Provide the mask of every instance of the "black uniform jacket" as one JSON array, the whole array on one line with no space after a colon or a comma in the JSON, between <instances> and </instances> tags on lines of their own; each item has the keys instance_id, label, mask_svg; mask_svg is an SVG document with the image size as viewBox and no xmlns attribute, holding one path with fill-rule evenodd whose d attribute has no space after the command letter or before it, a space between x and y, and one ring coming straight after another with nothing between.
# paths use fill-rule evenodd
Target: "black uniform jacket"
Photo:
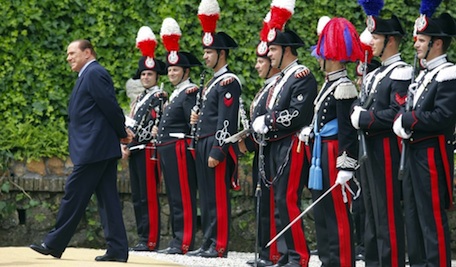
<instances>
[{"instance_id":1,"label":"black uniform jacket","mask_svg":"<svg viewBox=\"0 0 456 267\"><path fill-rule=\"evenodd\" d=\"M295 133L303 127L310 124L313 116L313 111L314 107L313 102L317 94L317 84L314 76L310 72L303 77L294 75L294 73L299 72L307 67L300 65L296 61L284 69L281 74L283 78L276 82L271 91L279 90L275 98L270 91L267 102L267 112L265 118L265 123L269 130L266 137L271 141L277 140L291 135ZM291 71L291 75L287 73Z\"/></svg>"},{"instance_id":2,"label":"black uniform jacket","mask_svg":"<svg viewBox=\"0 0 456 267\"><path fill-rule=\"evenodd\" d=\"M191 127L189 122L191 111L195 104L198 87L188 79L187 79L176 86L167 103L164 108L163 114L160 120L157 135L157 145L162 145L177 141L179 137L169 135L171 134L182 134L181 137L183 137L190 134Z\"/></svg>"},{"instance_id":3,"label":"black uniform jacket","mask_svg":"<svg viewBox=\"0 0 456 267\"><path fill-rule=\"evenodd\" d=\"M241 85L238 78L225 67L216 73L204 89L202 93L203 100L198 122L196 137L200 139L211 136L215 136L210 156L217 160L221 161L225 159L229 148L233 144L223 142L226 138L236 133L238 128L239 100L241 92Z\"/></svg>"},{"instance_id":4,"label":"black uniform jacket","mask_svg":"<svg viewBox=\"0 0 456 267\"><path fill-rule=\"evenodd\" d=\"M366 77L365 89L367 90L368 96L365 107L368 112L360 112L359 126L365 133L366 137L388 134L393 135L392 127L396 114L405 103L408 87L411 83L413 68L402 61L398 55L392 57L384 62L378 69L369 73ZM388 68L392 64L396 64L395 68Z\"/></svg>"}]
</instances>

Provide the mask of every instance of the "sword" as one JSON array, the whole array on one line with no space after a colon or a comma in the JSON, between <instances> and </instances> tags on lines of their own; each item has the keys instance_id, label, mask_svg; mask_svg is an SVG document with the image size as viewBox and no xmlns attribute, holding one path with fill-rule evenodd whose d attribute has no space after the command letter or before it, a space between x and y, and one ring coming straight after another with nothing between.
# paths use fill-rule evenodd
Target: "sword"
<instances>
[{"instance_id":1,"label":"sword","mask_svg":"<svg viewBox=\"0 0 456 267\"><path fill-rule=\"evenodd\" d=\"M235 143L239 141L249 135L249 134L254 131L250 128L246 128L248 129L244 129L239 132L228 137L224 139L224 142L227 143Z\"/></svg>"},{"instance_id":2,"label":"sword","mask_svg":"<svg viewBox=\"0 0 456 267\"><path fill-rule=\"evenodd\" d=\"M300 219L311 209L319 202L328 194L335 188L340 184L335 184L324 193L309 206L297 217L291 222L281 231L273 238L267 243L266 247L268 247L274 242L281 236L294 224Z\"/></svg>"}]
</instances>

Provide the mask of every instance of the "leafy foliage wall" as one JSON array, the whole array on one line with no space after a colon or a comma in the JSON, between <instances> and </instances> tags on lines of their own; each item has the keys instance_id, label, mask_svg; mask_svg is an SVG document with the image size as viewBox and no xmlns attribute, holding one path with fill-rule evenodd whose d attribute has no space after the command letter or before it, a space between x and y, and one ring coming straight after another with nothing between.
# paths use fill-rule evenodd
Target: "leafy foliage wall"
<instances>
[{"instance_id":1,"label":"leafy foliage wall","mask_svg":"<svg viewBox=\"0 0 456 267\"><path fill-rule=\"evenodd\" d=\"M71 90L76 79L76 73L71 73L66 61L66 48L69 42L75 39L88 38L93 42L98 55L99 62L107 68L113 77L119 101L124 108L128 109L128 100L125 93L125 83L134 73L140 53L135 47L135 39L137 31L143 25L149 25L158 37L162 20L170 15L177 20L182 30L181 49L202 55L200 36L201 28L196 15L199 1L179 0L146 1L130 0L115 1L105 0L92 1L72 0L26 0L0 0L0 126L0 167L4 167L7 159L19 160L53 156L63 157L67 156L66 125L66 107ZM244 92L243 97L248 106L256 91L261 85L254 68L255 60L254 48L258 40L262 19L267 12L271 1L259 0L220 0L221 16L218 25L218 31L226 31L239 43L240 48L230 54L230 68L239 74L244 84ZM301 1L297 0L295 13L287 26L302 36L308 48L317 42L316 25L319 17L323 15L342 16L350 20L361 32L364 28L365 15L356 0L315 0ZM388 17L393 13L401 18L408 34L403 44L403 55L407 62L412 62L413 53L411 33L413 29L413 23L419 12L420 0L387 0L381 16ZM299 58L317 74L318 79L322 82L322 73L318 71L317 64L306 49L301 49ZM444 0L435 14L447 11L456 17L456 7L450 4L450 0ZM163 58L164 49L160 41L156 53L158 58ZM165 83L167 90L172 90L165 76L160 79ZM194 71L192 75L197 82L200 69ZM455 46L454 44L449 58L454 56Z\"/></svg>"}]
</instances>

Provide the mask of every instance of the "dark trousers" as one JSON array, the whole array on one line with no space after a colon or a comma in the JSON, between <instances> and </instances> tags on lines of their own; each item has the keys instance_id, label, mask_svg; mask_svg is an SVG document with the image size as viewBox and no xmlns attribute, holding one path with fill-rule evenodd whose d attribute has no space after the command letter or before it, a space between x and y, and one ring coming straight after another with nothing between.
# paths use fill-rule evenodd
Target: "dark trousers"
<instances>
[{"instance_id":1,"label":"dark trousers","mask_svg":"<svg viewBox=\"0 0 456 267\"><path fill-rule=\"evenodd\" d=\"M208 168L208 162L209 154L213 146L214 137L213 136L198 140L196 150L196 158L197 180L199 195L201 215L201 221L203 233L203 243L200 247L206 250L212 247L216 249L221 257L226 255L228 250L229 233L231 220L231 210L230 195L229 191L231 187L231 178L234 171L235 164L230 155L226 155L225 159L218 164L215 168Z\"/></svg>"},{"instance_id":2,"label":"dark trousers","mask_svg":"<svg viewBox=\"0 0 456 267\"><path fill-rule=\"evenodd\" d=\"M194 240L196 229L196 221L197 217L196 210L196 188L197 190L195 164L194 159L187 147L185 140L179 140L177 142L158 147L161 167L166 186L166 190L169 204L172 232L173 238L168 246L181 249L185 253L189 250L193 249Z\"/></svg>"},{"instance_id":3,"label":"dark trousers","mask_svg":"<svg viewBox=\"0 0 456 267\"><path fill-rule=\"evenodd\" d=\"M308 157L305 151L297 152L297 145L298 141L296 136L291 136L283 139L268 143L269 149L268 163L270 175L274 181L273 188L274 192L275 206L278 215L277 226L277 231L280 231L301 213L301 202L302 190L307 183L309 170L309 162ZM288 255L288 262L302 266L307 266L310 258L309 249L305 237L303 221L301 220L293 225L290 230L286 231L283 236L286 244L286 251L279 251Z\"/></svg>"},{"instance_id":4,"label":"dark trousers","mask_svg":"<svg viewBox=\"0 0 456 267\"><path fill-rule=\"evenodd\" d=\"M366 216L365 233L365 266L405 266L405 239L403 214L401 202L401 181L398 180L398 174L400 153L398 147L398 142L396 137L375 137L366 139L368 159L360 168L361 181L363 186L362 191L365 207Z\"/></svg>"},{"instance_id":5,"label":"dark trousers","mask_svg":"<svg viewBox=\"0 0 456 267\"><path fill-rule=\"evenodd\" d=\"M447 266L451 266L450 232L449 228L447 215L445 210L448 206L448 183L452 176L449 172L453 172L453 152L447 153L440 149L446 145L431 141L426 145L421 146L418 144L407 148L407 173L404 178L404 206L407 237L408 253L410 266L424 266L428 267ZM450 154L449 160L447 154Z\"/></svg>"},{"instance_id":6,"label":"dark trousers","mask_svg":"<svg viewBox=\"0 0 456 267\"><path fill-rule=\"evenodd\" d=\"M258 193L256 187L254 187L255 207L256 216L259 221L258 230L258 244L260 249L259 254L259 258L276 263L279 259L280 255L278 251L277 243L275 242L269 247L266 248L266 244L277 234L274 213L275 204L274 203L274 192L273 187L266 183L263 179L270 181L271 179L268 168L265 166L268 160L265 156L269 155L268 150L268 146L264 146L262 165L265 177L261 177L259 166L259 151L255 151L253 162L252 175L254 185L257 185L260 178L260 190ZM260 195L259 200L257 194L259 193Z\"/></svg>"},{"instance_id":7,"label":"dark trousers","mask_svg":"<svg viewBox=\"0 0 456 267\"><path fill-rule=\"evenodd\" d=\"M107 243L107 254L122 258L128 258L128 243L122 215L122 210L117 189L117 159L110 159L94 163L81 165L75 165L73 171L66 181L65 188L65 193L61 202L55 226L44 239L45 244L57 252L63 252L67 246L85 212L87 206L94 192L97 198L99 214L104 231L105 238Z\"/></svg>"},{"instance_id":8,"label":"dark trousers","mask_svg":"<svg viewBox=\"0 0 456 267\"><path fill-rule=\"evenodd\" d=\"M348 203L344 203L341 187L337 186L330 194L320 200L315 206L313 210L314 214L318 254L323 266L328 267L344 267L355 266L353 231L353 225ZM321 160L322 178L323 186L322 190L311 190L313 202L317 199L331 187L335 184L338 172L336 168L336 164L338 153L338 140L330 140L328 141L323 141L321 147ZM346 190L347 198L350 193Z\"/></svg>"},{"instance_id":9,"label":"dark trousers","mask_svg":"<svg viewBox=\"0 0 456 267\"><path fill-rule=\"evenodd\" d=\"M138 236L140 242L146 243L151 250L158 249L160 238L160 208L158 196L159 174L158 168L159 164L158 161L151 160L152 150L150 146L149 146L144 149L132 152L129 158L129 165L131 189L132 199L134 210Z\"/></svg>"}]
</instances>

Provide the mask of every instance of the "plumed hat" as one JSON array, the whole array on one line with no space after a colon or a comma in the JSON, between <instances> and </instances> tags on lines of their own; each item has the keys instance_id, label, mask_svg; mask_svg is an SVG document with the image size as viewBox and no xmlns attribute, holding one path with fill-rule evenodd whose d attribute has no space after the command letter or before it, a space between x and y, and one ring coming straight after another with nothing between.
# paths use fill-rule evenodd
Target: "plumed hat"
<instances>
[{"instance_id":1,"label":"plumed hat","mask_svg":"<svg viewBox=\"0 0 456 267\"><path fill-rule=\"evenodd\" d=\"M267 37L269 30L268 22L270 21L271 16L271 12L268 12L263 21L263 26L261 31L260 32L260 41L257 46L256 49L256 54L258 57L262 57L267 58L267 55L269 51Z\"/></svg>"},{"instance_id":2,"label":"plumed hat","mask_svg":"<svg viewBox=\"0 0 456 267\"><path fill-rule=\"evenodd\" d=\"M220 8L217 0L202 0L198 8L198 17L200 21L203 31L202 43L204 48L214 49L218 50L233 49L238 47L237 43L227 34L223 32L216 32L217 22L220 16Z\"/></svg>"},{"instance_id":3,"label":"plumed hat","mask_svg":"<svg viewBox=\"0 0 456 267\"><path fill-rule=\"evenodd\" d=\"M363 8L367 16L368 16L366 21L367 27L370 32L375 34L388 35L393 35L404 36L405 32L398 18L394 15L389 19L384 19L379 17L380 12L384 5L383 0L358 0L358 2Z\"/></svg>"},{"instance_id":4,"label":"plumed hat","mask_svg":"<svg viewBox=\"0 0 456 267\"><path fill-rule=\"evenodd\" d=\"M139 30L137 34L136 41L136 47L140 49L142 56L138 63L138 70L133 78L136 79L140 78L141 72L145 70L151 70L155 71L159 74L166 74L166 70L164 62L161 61L155 58L155 50L157 43L156 38L151 28L147 26L142 26Z\"/></svg>"},{"instance_id":5,"label":"plumed hat","mask_svg":"<svg viewBox=\"0 0 456 267\"><path fill-rule=\"evenodd\" d=\"M372 47L370 44L372 40L372 35L369 30L366 28L365 29L362 33L361 32L360 39L361 48L363 52L363 59L358 62L356 70L358 76L362 76L363 74L364 67L366 67L367 68L366 73L370 72L374 68L378 67L376 63L379 61L375 61L373 64L371 64L373 56L373 52Z\"/></svg>"},{"instance_id":6,"label":"plumed hat","mask_svg":"<svg viewBox=\"0 0 456 267\"><path fill-rule=\"evenodd\" d=\"M197 58L189 52L185 52L179 51L179 41L182 34L179 26L177 22L172 18L166 18L163 22L161 27L160 34L161 37L166 50L168 51L167 56L167 61L166 63L167 67L172 66L178 66L182 67L187 68L195 66L200 66L201 64Z\"/></svg>"},{"instance_id":7,"label":"plumed hat","mask_svg":"<svg viewBox=\"0 0 456 267\"><path fill-rule=\"evenodd\" d=\"M288 30L284 30L285 24L291 17L294 13L295 4L295 0L273 0L271 4L270 13L271 11L271 18L268 24L269 30L267 38L269 45L277 45L294 47L298 48L304 46L304 42L294 31Z\"/></svg>"},{"instance_id":8,"label":"plumed hat","mask_svg":"<svg viewBox=\"0 0 456 267\"><path fill-rule=\"evenodd\" d=\"M326 60L331 60L345 62L355 62L364 58L358 34L353 24L344 18L333 18L325 26L319 38L316 51L317 55Z\"/></svg>"},{"instance_id":9,"label":"plumed hat","mask_svg":"<svg viewBox=\"0 0 456 267\"><path fill-rule=\"evenodd\" d=\"M359 38L360 38L360 42L364 57L363 55L362 63L363 62L367 61L369 63L373 57L373 52L372 47L370 44L372 40L372 35L368 29L366 28L361 34Z\"/></svg>"},{"instance_id":10,"label":"plumed hat","mask_svg":"<svg viewBox=\"0 0 456 267\"><path fill-rule=\"evenodd\" d=\"M456 36L456 24L454 20L450 14L446 13L442 13L439 17L435 19L431 18L437 8L440 4L442 0L422 0L420 8L420 14L419 18L415 22L415 30L416 34L422 34L430 36L438 36L442 37L451 36Z\"/></svg>"},{"instance_id":11,"label":"plumed hat","mask_svg":"<svg viewBox=\"0 0 456 267\"><path fill-rule=\"evenodd\" d=\"M316 31L318 36L320 36L323 30L326 25L331 19L329 16L323 16L319 18ZM316 58L316 59L320 59L321 58L317 53L317 45L313 45L310 47L311 55L312 56Z\"/></svg>"}]
</instances>

